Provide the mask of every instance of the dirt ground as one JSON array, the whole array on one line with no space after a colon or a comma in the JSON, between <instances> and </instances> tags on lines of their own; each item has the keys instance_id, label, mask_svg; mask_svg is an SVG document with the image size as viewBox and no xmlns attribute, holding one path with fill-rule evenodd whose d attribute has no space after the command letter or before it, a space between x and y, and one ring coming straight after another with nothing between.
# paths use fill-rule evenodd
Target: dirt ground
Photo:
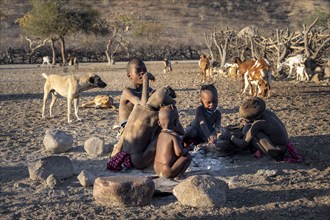
<instances>
[{"instance_id":1,"label":"dirt ground","mask_svg":"<svg viewBox=\"0 0 330 220\"><path fill-rule=\"evenodd\" d=\"M93 136L103 137L110 150L116 141L116 131L111 129L118 121L118 110L81 109L80 114L84 121L68 124L66 116L66 100L61 98L55 106L53 118L41 119L42 96L45 79L41 76L41 72L52 73L63 73L62 67L42 68L35 65L1 65L0 70L0 150L1 154L0 171L0 219L7 219L329 219L330 211L330 170L329 166L330 144L330 104L330 83L324 81L319 83L307 82L298 83L286 80L276 80L272 82L272 96L266 100L267 107L275 111L287 127L291 140L305 160L301 164L279 163L268 157L257 159L248 153L244 153L220 158L223 166L215 170L205 171L205 174L213 175L226 181L229 185L226 205L221 208L194 208L184 206L172 195L153 197L151 204L144 207L106 207L97 205L92 196L93 187L82 188L76 177L83 170L87 170L98 176L114 174L105 170L108 155L93 157L84 152L83 145L86 140ZM74 137L74 149L64 154L72 160L74 168L74 176L61 182L56 188L52 189L39 182L30 180L27 165L29 161L47 155L42 151L45 132L47 128L63 130ZM166 74L162 74L162 62L146 62L147 68L156 76L156 82L151 84L154 89L168 84L177 92L177 105L182 123L185 127L194 118L194 109L200 104L199 93L198 62L176 62L173 66L174 71ZM98 94L109 94L114 98L117 108L121 92L129 83L125 69L127 63L119 63L111 68L104 63L81 64L77 73L92 72L98 73L109 85L104 89L95 89L84 92L81 97L81 103L91 100ZM238 108L243 98L239 95L240 83L224 77L218 77L215 84L219 92L219 102L223 126L239 123ZM272 176L261 170L276 171ZM69 68L68 75L75 70Z\"/></svg>"}]
</instances>

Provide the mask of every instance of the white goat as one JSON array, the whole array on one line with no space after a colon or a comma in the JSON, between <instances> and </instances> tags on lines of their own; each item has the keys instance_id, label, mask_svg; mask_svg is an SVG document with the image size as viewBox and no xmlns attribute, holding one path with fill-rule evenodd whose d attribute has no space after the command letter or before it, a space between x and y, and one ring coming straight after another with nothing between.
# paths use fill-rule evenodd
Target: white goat
<instances>
[{"instance_id":1,"label":"white goat","mask_svg":"<svg viewBox=\"0 0 330 220\"><path fill-rule=\"evenodd\" d=\"M309 77L306 71L306 68L303 62L301 62L297 65L296 69L297 77L296 75L296 80L299 81L309 81Z\"/></svg>"},{"instance_id":2,"label":"white goat","mask_svg":"<svg viewBox=\"0 0 330 220\"><path fill-rule=\"evenodd\" d=\"M301 54L294 56L286 59L284 62L279 64L278 69L279 70L281 70L283 66L284 65L289 66L290 70L289 69L289 74L287 78L291 78L293 68L297 66L300 63L304 61L304 58L302 54Z\"/></svg>"},{"instance_id":3,"label":"white goat","mask_svg":"<svg viewBox=\"0 0 330 220\"><path fill-rule=\"evenodd\" d=\"M47 66L47 67L51 67L50 60L49 56L44 56L43 58L43 62L41 66L42 68L46 62Z\"/></svg>"}]
</instances>

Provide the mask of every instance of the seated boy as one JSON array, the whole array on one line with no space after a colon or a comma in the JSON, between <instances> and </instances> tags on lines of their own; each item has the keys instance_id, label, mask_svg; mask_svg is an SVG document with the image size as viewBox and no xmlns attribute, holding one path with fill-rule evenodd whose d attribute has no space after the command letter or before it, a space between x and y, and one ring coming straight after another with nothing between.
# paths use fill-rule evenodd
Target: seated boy
<instances>
[{"instance_id":1,"label":"seated boy","mask_svg":"<svg viewBox=\"0 0 330 220\"><path fill-rule=\"evenodd\" d=\"M150 81L154 81L155 77L151 73L147 72L147 68L142 60L136 58L132 58L127 65L127 75L131 82L131 86L124 89L121 96L119 106L119 124L123 129L127 121L128 117L133 109L134 105L138 104L141 100L143 83L143 76L147 77ZM147 100L149 96L154 90L149 87L148 89L148 93Z\"/></svg>"},{"instance_id":2,"label":"seated boy","mask_svg":"<svg viewBox=\"0 0 330 220\"><path fill-rule=\"evenodd\" d=\"M160 109L159 114L159 124L162 129L158 137L156 152L154 163L154 169L157 175L161 177L169 178L173 178L179 175L183 175L189 166L192 160L192 156L188 153L191 147L183 147L182 139L176 130L176 123L179 123L179 120L176 108L172 106L165 106Z\"/></svg>"},{"instance_id":3,"label":"seated boy","mask_svg":"<svg viewBox=\"0 0 330 220\"><path fill-rule=\"evenodd\" d=\"M143 79L146 78L151 81L155 80L154 76L151 73L147 72L147 68L142 60L136 58L132 58L127 65L127 75L131 81L132 85L124 89L121 96L119 106L119 122L120 128L119 132L118 137L122 134L128 118L133 109L134 105L138 104L141 101L143 85ZM155 91L148 86L147 94L146 99ZM119 145L115 145L111 156L113 156L121 150L116 148ZM119 127L118 125L114 127Z\"/></svg>"},{"instance_id":4,"label":"seated boy","mask_svg":"<svg viewBox=\"0 0 330 220\"><path fill-rule=\"evenodd\" d=\"M256 97L252 97L243 101L239 109L240 117L246 120L247 124L244 126L242 131L244 135L243 139L239 139L234 136L231 137L231 141L240 148L243 149L247 148L250 143L255 149L259 150L265 154L268 154L272 157L278 160L283 159L285 153L286 153L289 140L288 139L288 134L284 125L280 119L271 111L266 109L266 105L264 101L260 98Z\"/></svg>"},{"instance_id":5,"label":"seated boy","mask_svg":"<svg viewBox=\"0 0 330 220\"><path fill-rule=\"evenodd\" d=\"M221 126L221 112L217 109L218 105L218 95L217 90L213 84L203 85L200 92L202 106L197 107L195 118L191 123L186 129L186 134L185 132L184 139L185 143L192 143L196 145L202 143L216 143L217 139L217 132L220 132Z\"/></svg>"},{"instance_id":6,"label":"seated boy","mask_svg":"<svg viewBox=\"0 0 330 220\"><path fill-rule=\"evenodd\" d=\"M131 164L127 163L129 167L133 167L137 169L143 169L153 162L155 154L158 133L158 112L161 106L176 104L174 99L176 96L174 90L169 87L164 87L157 90L153 93L147 101L148 79L145 77L143 81L143 88L142 97L140 103L135 105L131 113L128 118L125 128L112 154L111 158L106 167L111 170L120 170L121 162L130 160Z\"/></svg>"}]
</instances>

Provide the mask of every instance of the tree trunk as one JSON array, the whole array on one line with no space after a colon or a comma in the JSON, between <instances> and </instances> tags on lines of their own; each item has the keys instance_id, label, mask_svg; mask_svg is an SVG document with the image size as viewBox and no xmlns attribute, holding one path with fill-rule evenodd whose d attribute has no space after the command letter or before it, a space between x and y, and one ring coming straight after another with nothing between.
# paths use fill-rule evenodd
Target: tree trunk
<instances>
[{"instance_id":1,"label":"tree trunk","mask_svg":"<svg viewBox=\"0 0 330 220\"><path fill-rule=\"evenodd\" d=\"M62 62L63 66L66 62L65 49L65 41L63 36L60 36L61 44L61 48Z\"/></svg>"},{"instance_id":2,"label":"tree trunk","mask_svg":"<svg viewBox=\"0 0 330 220\"><path fill-rule=\"evenodd\" d=\"M55 65L56 63L56 58L55 55L56 57L55 50L55 46L54 45L55 39L52 38L51 41L52 57L52 65Z\"/></svg>"}]
</instances>

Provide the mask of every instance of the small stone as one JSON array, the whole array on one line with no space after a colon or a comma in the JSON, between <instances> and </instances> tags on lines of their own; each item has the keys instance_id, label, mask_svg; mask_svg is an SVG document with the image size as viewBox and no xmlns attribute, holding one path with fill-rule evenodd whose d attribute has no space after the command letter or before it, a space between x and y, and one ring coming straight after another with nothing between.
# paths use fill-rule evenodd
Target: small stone
<instances>
[{"instance_id":1,"label":"small stone","mask_svg":"<svg viewBox=\"0 0 330 220\"><path fill-rule=\"evenodd\" d=\"M52 153L63 153L73 148L73 137L70 135L69 135L62 131L58 130L47 130L43 142L45 149L45 151Z\"/></svg>"},{"instance_id":2,"label":"small stone","mask_svg":"<svg viewBox=\"0 0 330 220\"><path fill-rule=\"evenodd\" d=\"M91 155L101 155L105 153L106 153L106 149L104 145L104 140L98 137L92 137L87 140L86 140L84 144L84 148L87 153Z\"/></svg>"},{"instance_id":3,"label":"small stone","mask_svg":"<svg viewBox=\"0 0 330 220\"><path fill-rule=\"evenodd\" d=\"M92 186L95 180L95 176L91 173L87 171L83 170L77 177L77 178L82 186L85 187Z\"/></svg>"},{"instance_id":4,"label":"small stone","mask_svg":"<svg viewBox=\"0 0 330 220\"><path fill-rule=\"evenodd\" d=\"M48 176L46 180L46 183L50 188L54 188L58 183L58 179L57 181L56 177L52 174Z\"/></svg>"},{"instance_id":5,"label":"small stone","mask_svg":"<svg viewBox=\"0 0 330 220\"><path fill-rule=\"evenodd\" d=\"M255 175L259 176L272 177L277 176L278 174L276 170L267 170L261 169L260 171L259 169Z\"/></svg>"}]
</instances>

